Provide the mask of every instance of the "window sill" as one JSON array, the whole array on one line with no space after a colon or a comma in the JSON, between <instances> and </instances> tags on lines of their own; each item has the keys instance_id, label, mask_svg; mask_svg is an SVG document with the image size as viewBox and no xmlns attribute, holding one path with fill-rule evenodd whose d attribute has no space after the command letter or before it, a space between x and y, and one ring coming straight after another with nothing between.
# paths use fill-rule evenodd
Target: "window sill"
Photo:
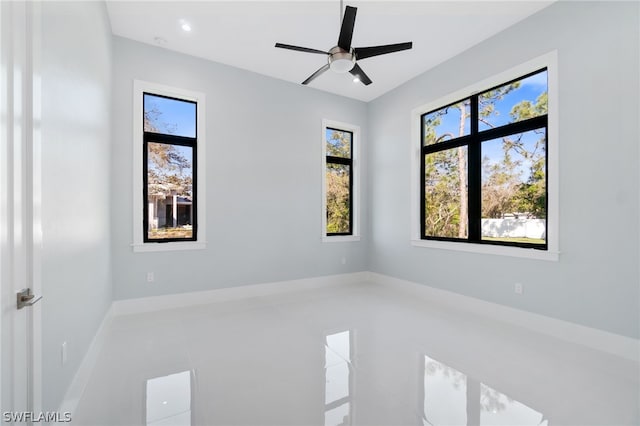
<instances>
[{"instance_id":1,"label":"window sill","mask_svg":"<svg viewBox=\"0 0 640 426\"><path fill-rule=\"evenodd\" d=\"M556 251L545 251L534 249L479 244L451 242L445 241L423 240L412 239L411 243L413 246L420 247L449 250L484 254L506 256L548 261L558 261L560 252Z\"/></svg>"},{"instance_id":2,"label":"window sill","mask_svg":"<svg viewBox=\"0 0 640 426\"><path fill-rule=\"evenodd\" d=\"M133 252L159 252L172 251L195 250L199 250L206 249L206 242L169 242L165 243L138 243L132 244Z\"/></svg>"},{"instance_id":3,"label":"window sill","mask_svg":"<svg viewBox=\"0 0 640 426\"><path fill-rule=\"evenodd\" d=\"M322 242L334 243L337 242L355 242L360 241L360 236L350 235L340 235L336 236L323 236L322 238Z\"/></svg>"}]
</instances>

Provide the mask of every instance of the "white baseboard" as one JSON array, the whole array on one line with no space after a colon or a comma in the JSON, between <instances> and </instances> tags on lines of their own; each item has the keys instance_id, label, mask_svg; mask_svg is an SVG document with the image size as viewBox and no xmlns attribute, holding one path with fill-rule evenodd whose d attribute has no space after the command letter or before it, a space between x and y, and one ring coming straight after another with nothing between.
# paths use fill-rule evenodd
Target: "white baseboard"
<instances>
[{"instance_id":1,"label":"white baseboard","mask_svg":"<svg viewBox=\"0 0 640 426\"><path fill-rule=\"evenodd\" d=\"M369 272L357 272L355 273L343 274L276 282L225 288L204 291L175 294L114 301L112 305L114 315L124 315L142 313L182 307L249 298L254 297L267 296L304 290L366 282L369 280Z\"/></svg>"},{"instance_id":2,"label":"white baseboard","mask_svg":"<svg viewBox=\"0 0 640 426\"><path fill-rule=\"evenodd\" d=\"M470 297L421 284L384 275L370 272L369 280L374 283L402 290L422 299L474 313L497 320L510 323L527 329L585 346L607 353L638 362L640 361L640 340L541 315Z\"/></svg>"},{"instance_id":3,"label":"white baseboard","mask_svg":"<svg viewBox=\"0 0 640 426\"><path fill-rule=\"evenodd\" d=\"M88 383L100 353L102 347L106 339L106 335L113 316L113 304L107 311L94 337L91 342L87 351L71 383L68 388L63 400L58 411L60 414L65 412L74 413Z\"/></svg>"}]
</instances>

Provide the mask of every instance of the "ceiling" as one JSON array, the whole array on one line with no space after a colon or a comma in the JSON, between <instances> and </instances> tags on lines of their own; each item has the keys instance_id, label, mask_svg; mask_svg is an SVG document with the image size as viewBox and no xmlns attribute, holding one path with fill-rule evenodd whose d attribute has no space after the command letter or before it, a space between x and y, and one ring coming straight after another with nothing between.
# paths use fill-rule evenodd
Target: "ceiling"
<instances>
[{"instance_id":1,"label":"ceiling","mask_svg":"<svg viewBox=\"0 0 640 426\"><path fill-rule=\"evenodd\" d=\"M119 36L210 60L299 84L326 63L326 56L274 48L276 42L312 48L325 51L336 45L340 27L340 4L339 0L299 1L124 1L106 0L113 33ZM345 1L345 5L358 7L352 46L362 47L413 41L413 49L365 59L357 62L374 82L368 86L353 82L351 74L338 74L328 71L310 83L310 87L364 101L370 101L549 5L554 1L378 1ZM181 27L183 23L188 23L192 30L186 33Z\"/></svg>"}]
</instances>

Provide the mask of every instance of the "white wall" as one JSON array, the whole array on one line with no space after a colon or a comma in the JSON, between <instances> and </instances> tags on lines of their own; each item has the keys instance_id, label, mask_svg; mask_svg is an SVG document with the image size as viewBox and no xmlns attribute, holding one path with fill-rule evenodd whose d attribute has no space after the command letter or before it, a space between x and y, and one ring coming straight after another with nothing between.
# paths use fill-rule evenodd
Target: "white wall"
<instances>
[{"instance_id":1,"label":"white wall","mask_svg":"<svg viewBox=\"0 0 640 426\"><path fill-rule=\"evenodd\" d=\"M639 222L638 126L639 108L639 4L635 2L559 2L379 98L369 104L369 204L371 235L368 257L369 270L635 338L639 338ZM410 178L411 110L436 99L520 64L554 49L558 49L560 100L559 110L560 212L560 262L550 262L414 247L410 246ZM514 295L514 282L524 283L524 295ZM612 215L619 218L602 231L601 222Z\"/></svg>"},{"instance_id":2,"label":"white wall","mask_svg":"<svg viewBox=\"0 0 640 426\"><path fill-rule=\"evenodd\" d=\"M221 288L366 270L366 234L359 243L321 243L321 127L323 118L350 123L361 127L365 162L367 147L367 106L363 103L223 65L116 37L114 43L112 206L110 212L112 216L114 299L122 299ZM201 92L206 94L206 158L200 160L206 167L207 212L206 221L208 246L205 250L146 253L132 253L132 100L134 79ZM155 283L146 283L146 272L154 272ZM362 202L366 204L366 185L363 185ZM362 228L367 229L365 214Z\"/></svg>"},{"instance_id":3,"label":"white wall","mask_svg":"<svg viewBox=\"0 0 640 426\"><path fill-rule=\"evenodd\" d=\"M111 32L104 4L96 2L42 2L42 115L43 245L42 256L43 388L43 410L56 410L112 300L110 249L110 134ZM65 340L68 348L68 362L61 366L61 345Z\"/></svg>"}]
</instances>

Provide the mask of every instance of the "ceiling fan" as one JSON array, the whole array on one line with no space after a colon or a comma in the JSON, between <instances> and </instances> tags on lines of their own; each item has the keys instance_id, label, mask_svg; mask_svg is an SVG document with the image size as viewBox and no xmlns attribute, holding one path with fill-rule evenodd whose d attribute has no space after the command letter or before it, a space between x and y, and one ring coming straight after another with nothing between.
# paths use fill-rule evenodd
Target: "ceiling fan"
<instances>
[{"instance_id":1,"label":"ceiling fan","mask_svg":"<svg viewBox=\"0 0 640 426\"><path fill-rule=\"evenodd\" d=\"M354 81L359 81L366 85L372 84L372 80L368 77L358 64L357 61L371 57L406 50L412 48L412 42L400 43L380 46L360 47L353 48L351 44L357 9L356 7L346 6L338 40L337 45L326 51L280 43L276 43L274 47L316 54L324 54L328 56L328 62L301 83L305 86L329 69L337 73L344 73L349 72L355 77ZM342 0L341 2L341 12L342 10Z\"/></svg>"}]
</instances>

